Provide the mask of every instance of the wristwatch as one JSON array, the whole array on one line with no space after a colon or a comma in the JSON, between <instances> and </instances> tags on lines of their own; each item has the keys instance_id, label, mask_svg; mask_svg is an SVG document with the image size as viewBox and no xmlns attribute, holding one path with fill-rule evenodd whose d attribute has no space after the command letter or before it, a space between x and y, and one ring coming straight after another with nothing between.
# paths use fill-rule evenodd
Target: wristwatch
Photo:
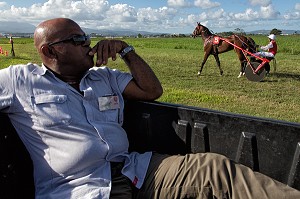
<instances>
[{"instance_id":1,"label":"wristwatch","mask_svg":"<svg viewBox=\"0 0 300 199\"><path fill-rule=\"evenodd\" d=\"M118 54L121 56L119 57L123 59L126 54L130 52L135 50L133 46L130 45L125 48Z\"/></svg>"}]
</instances>

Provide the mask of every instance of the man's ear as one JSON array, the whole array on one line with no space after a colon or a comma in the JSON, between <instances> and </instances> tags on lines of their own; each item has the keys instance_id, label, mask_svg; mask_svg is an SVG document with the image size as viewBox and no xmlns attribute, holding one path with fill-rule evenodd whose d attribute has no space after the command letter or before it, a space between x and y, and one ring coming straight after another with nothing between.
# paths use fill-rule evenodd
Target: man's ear
<instances>
[{"instance_id":1,"label":"man's ear","mask_svg":"<svg viewBox=\"0 0 300 199\"><path fill-rule=\"evenodd\" d=\"M53 50L50 46L46 45L42 45L41 47L41 51L43 54L45 56L49 58L55 58L56 56Z\"/></svg>"}]
</instances>

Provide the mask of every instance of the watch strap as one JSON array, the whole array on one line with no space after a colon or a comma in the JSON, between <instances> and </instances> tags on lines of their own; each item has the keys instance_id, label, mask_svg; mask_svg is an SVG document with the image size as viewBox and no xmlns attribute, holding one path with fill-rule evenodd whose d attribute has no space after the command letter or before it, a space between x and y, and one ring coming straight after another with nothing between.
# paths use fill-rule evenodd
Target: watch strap
<instances>
[{"instance_id":1,"label":"watch strap","mask_svg":"<svg viewBox=\"0 0 300 199\"><path fill-rule=\"evenodd\" d=\"M130 52L135 50L133 46L130 45L125 48L118 54L121 56L119 57L123 59L126 54Z\"/></svg>"}]
</instances>

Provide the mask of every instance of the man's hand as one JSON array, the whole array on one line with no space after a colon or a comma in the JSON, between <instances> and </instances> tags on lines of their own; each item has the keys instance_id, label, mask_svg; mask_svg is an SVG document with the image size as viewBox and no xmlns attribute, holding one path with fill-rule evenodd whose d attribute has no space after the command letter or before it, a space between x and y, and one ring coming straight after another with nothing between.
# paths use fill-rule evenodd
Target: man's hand
<instances>
[{"instance_id":1,"label":"man's hand","mask_svg":"<svg viewBox=\"0 0 300 199\"><path fill-rule=\"evenodd\" d=\"M101 40L95 45L89 53L90 56L92 56L97 53L96 67L97 66L105 65L108 63L108 59L111 58L114 62L116 59L117 53L121 52L122 50L128 46L128 44L123 41L119 40Z\"/></svg>"}]
</instances>

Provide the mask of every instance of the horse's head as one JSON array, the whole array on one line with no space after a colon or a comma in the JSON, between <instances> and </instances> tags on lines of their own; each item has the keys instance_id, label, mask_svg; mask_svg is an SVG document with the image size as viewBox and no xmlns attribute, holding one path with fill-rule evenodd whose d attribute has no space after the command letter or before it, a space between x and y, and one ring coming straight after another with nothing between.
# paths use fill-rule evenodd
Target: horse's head
<instances>
[{"instance_id":1,"label":"horse's head","mask_svg":"<svg viewBox=\"0 0 300 199\"><path fill-rule=\"evenodd\" d=\"M197 24L197 25L194 30L192 35L194 38L199 35L203 35L201 34L206 31L207 28L199 23L198 21Z\"/></svg>"},{"instance_id":2,"label":"horse's head","mask_svg":"<svg viewBox=\"0 0 300 199\"><path fill-rule=\"evenodd\" d=\"M254 40L250 37L247 37L247 49L246 50L252 53L255 53L257 50L258 45L256 44Z\"/></svg>"}]
</instances>

